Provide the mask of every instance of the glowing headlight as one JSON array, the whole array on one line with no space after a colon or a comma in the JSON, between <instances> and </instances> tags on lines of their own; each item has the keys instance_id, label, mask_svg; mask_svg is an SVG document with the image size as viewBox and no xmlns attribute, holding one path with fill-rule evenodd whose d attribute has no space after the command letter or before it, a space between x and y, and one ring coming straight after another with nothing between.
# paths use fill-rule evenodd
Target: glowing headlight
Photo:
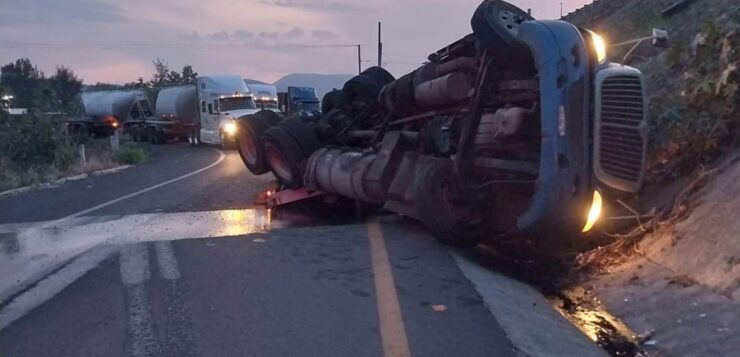
<instances>
[{"instance_id":1,"label":"glowing headlight","mask_svg":"<svg viewBox=\"0 0 740 357\"><path fill-rule=\"evenodd\" d=\"M600 64L605 62L607 58L607 48L606 43L602 37L596 33L592 32L591 34L597 60L598 63Z\"/></svg>"},{"instance_id":2,"label":"glowing headlight","mask_svg":"<svg viewBox=\"0 0 740 357\"><path fill-rule=\"evenodd\" d=\"M237 131L237 127L236 123L232 122L231 122L224 124L223 131L228 135L234 135Z\"/></svg>"},{"instance_id":3,"label":"glowing headlight","mask_svg":"<svg viewBox=\"0 0 740 357\"><path fill-rule=\"evenodd\" d=\"M587 221L582 231L584 233L589 232L595 225L601 216L603 201L601 194L597 191L595 191L591 207L588 214Z\"/></svg>"}]
</instances>

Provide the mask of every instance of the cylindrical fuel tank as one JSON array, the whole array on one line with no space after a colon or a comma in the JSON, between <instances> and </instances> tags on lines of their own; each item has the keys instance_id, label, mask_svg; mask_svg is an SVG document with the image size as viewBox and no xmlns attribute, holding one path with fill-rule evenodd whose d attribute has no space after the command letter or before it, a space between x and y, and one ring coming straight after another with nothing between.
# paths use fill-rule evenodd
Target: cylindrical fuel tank
<instances>
[{"instance_id":1,"label":"cylindrical fuel tank","mask_svg":"<svg viewBox=\"0 0 740 357\"><path fill-rule=\"evenodd\" d=\"M474 87L466 73L454 72L439 78L422 83L417 86L415 92L415 100L417 106L428 110L449 106L466 100Z\"/></svg>"},{"instance_id":2,"label":"cylindrical fuel tank","mask_svg":"<svg viewBox=\"0 0 740 357\"><path fill-rule=\"evenodd\" d=\"M367 155L355 150L338 148L324 148L314 153L309 159L305 181L308 186L314 189L372 203L376 203L366 191L364 183L364 178L370 166L377 156L373 154Z\"/></svg>"}]
</instances>

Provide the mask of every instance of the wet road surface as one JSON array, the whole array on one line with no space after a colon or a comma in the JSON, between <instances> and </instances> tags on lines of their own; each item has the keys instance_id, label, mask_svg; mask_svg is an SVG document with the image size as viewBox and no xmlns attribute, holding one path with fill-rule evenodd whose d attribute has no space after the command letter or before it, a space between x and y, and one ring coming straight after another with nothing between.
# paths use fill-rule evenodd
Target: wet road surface
<instances>
[{"instance_id":1,"label":"wet road surface","mask_svg":"<svg viewBox=\"0 0 740 357\"><path fill-rule=\"evenodd\" d=\"M270 184L271 176L255 177L247 172L236 153L176 145L152 146L152 162L114 174L65 183L57 188L42 189L0 199L0 356L218 356L241 355L276 356L452 356L514 356L514 348L474 287L461 272L447 249L436 242L415 224L395 217L365 217L340 223L311 218L311 212L266 211L253 205L256 195ZM164 183L168 184L142 193L147 188ZM210 169L184 177L215 163ZM101 208L78 215L96 205Z\"/></svg>"}]
</instances>

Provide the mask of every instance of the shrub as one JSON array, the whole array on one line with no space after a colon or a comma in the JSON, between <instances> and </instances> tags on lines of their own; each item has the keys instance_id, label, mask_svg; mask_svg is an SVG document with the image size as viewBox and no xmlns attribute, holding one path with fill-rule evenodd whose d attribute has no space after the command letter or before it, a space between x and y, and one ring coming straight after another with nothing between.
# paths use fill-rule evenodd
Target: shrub
<instances>
[{"instance_id":1,"label":"shrub","mask_svg":"<svg viewBox=\"0 0 740 357\"><path fill-rule=\"evenodd\" d=\"M68 142L62 127L50 119L46 119L33 114L12 117L3 112L0 116L0 155L5 162L21 169L28 169L36 167L50 167L65 169L74 164L75 160L74 146Z\"/></svg>"},{"instance_id":2,"label":"shrub","mask_svg":"<svg viewBox=\"0 0 740 357\"><path fill-rule=\"evenodd\" d=\"M121 163L128 164L138 164L144 162L148 160L148 153L140 146L136 144L129 143L121 145L120 150L116 153L116 160Z\"/></svg>"},{"instance_id":3,"label":"shrub","mask_svg":"<svg viewBox=\"0 0 740 357\"><path fill-rule=\"evenodd\" d=\"M740 126L740 47L740 26L736 17L740 15L739 8L732 8L727 14L706 25L690 44L676 46L667 55L666 64L684 74L679 80L677 93L653 99L651 104L652 130L654 134L652 145L655 155L651 169L656 176L683 174L700 164L707 163L723 152L729 146L735 144Z\"/></svg>"}]
</instances>

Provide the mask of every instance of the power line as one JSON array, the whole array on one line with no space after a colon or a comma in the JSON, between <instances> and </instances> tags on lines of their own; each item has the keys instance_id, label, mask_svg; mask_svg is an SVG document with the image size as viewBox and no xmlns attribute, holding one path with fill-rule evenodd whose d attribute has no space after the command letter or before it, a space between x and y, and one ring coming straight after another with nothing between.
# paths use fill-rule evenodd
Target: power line
<instances>
[{"instance_id":1,"label":"power line","mask_svg":"<svg viewBox=\"0 0 740 357\"><path fill-rule=\"evenodd\" d=\"M10 42L4 43L0 42L0 48L9 49L71 49L94 48L107 48L111 49L122 48L142 48L163 49L186 50L213 49L224 49L245 48L268 49L305 48L356 48L358 44L280 44L272 45L250 44L197 44L175 43L36 43ZM365 43L360 46L367 46Z\"/></svg>"}]
</instances>

